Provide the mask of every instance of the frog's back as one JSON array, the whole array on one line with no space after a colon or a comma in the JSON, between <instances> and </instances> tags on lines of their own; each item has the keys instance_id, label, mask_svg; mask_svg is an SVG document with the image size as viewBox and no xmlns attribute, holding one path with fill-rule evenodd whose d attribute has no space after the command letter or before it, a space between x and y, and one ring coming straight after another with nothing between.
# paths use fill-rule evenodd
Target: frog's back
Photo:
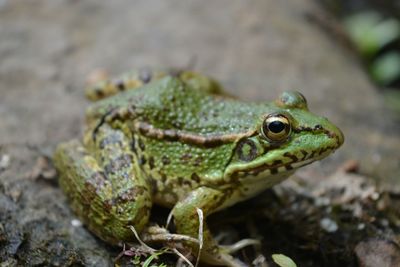
<instances>
[{"instance_id":1,"label":"frog's back","mask_svg":"<svg viewBox=\"0 0 400 267\"><path fill-rule=\"evenodd\" d=\"M89 119L96 118L100 118L114 109L126 108L129 112L134 114L134 121L142 123L142 127L150 127L153 129L178 131L198 135L205 138L210 138L220 136L236 135L246 133L254 127L254 123L266 110L267 106L251 103L247 103L233 99L211 94L200 90L194 90L188 87L177 78L169 76L137 89L124 92L107 99L97 102L88 110L87 115Z\"/></svg>"}]
</instances>

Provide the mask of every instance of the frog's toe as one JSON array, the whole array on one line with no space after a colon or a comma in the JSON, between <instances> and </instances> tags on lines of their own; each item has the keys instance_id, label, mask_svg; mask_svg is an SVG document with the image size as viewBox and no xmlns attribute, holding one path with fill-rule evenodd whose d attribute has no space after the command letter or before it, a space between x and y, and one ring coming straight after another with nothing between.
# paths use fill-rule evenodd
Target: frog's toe
<instances>
[{"instance_id":1,"label":"frog's toe","mask_svg":"<svg viewBox=\"0 0 400 267\"><path fill-rule=\"evenodd\" d=\"M177 234L173 234L169 232L166 228L159 226L150 226L148 227L147 227L142 231L141 236L142 240L147 243L160 243L164 244L173 243L189 243L197 245L199 243L197 239L187 235Z\"/></svg>"}]
</instances>

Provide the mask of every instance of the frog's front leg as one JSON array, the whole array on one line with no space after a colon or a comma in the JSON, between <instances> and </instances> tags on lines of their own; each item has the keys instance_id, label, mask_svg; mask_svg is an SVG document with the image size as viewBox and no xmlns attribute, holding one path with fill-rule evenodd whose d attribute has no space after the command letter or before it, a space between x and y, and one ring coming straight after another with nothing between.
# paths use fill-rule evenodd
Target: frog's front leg
<instances>
[{"instance_id":1,"label":"frog's front leg","mask_svg":"<svg viewBox=\"0 0 400 267\"><path fill-rule=\"evenodd\" d=\"M178 234L182 234L197 238L199 234L199 216L196 208L201 209L204 215L204 218L212 213L220 207L226 199L226 194L218 190L206 187L200 187L189 194L184 200L177 203L173 209L173 215ZM213 238L205 222L204 221L203 232L203 246L200 257L201 261L211 264L229 266L233 267L242 266L239 261L235 260L228 252L221 247L219 247L217 243ZM191 244L192 248L196 251L198 251L198 246Z\"/></svg>"},{"instance_id":2,"label":"frog's front leg","mask_svg":"<svg viewBox=\"0 0 400 267\"><path fill-rule=\"evenodd\" d=\"M130 141L121 131L113 129L108 125L104 125L99 130L99 137L93 144L89 145L90 149L82 145L79 141L75 140L59 145L55 153L54 162L60 174L60 185L65 192L71 203L71 207L89 229L102 239L114 244L135 239L129 227L133 225L138 232L148 223L151 206L150 188L145 179L137 170L133 154L130 150Z\"/></svg>"}]
</instances>

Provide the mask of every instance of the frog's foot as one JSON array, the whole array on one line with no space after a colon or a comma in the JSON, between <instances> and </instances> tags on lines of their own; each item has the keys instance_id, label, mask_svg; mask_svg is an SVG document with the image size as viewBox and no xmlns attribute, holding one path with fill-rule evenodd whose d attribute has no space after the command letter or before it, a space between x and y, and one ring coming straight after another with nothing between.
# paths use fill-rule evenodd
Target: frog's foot
<instances>
[{"instance_id":1,"label":"frog's foot","mask_svg":"<svg viewBox=\"0 0 400 267\"><path fill-rule=\"evenodd\" d=\"M173 234L169 232L166 228L158 226L149 226L142 230L142 231L140 236L143 242L148 243L160 243L164 244L169 243L186 243L197 244L198 246L199 242L198 239L194 238L190 236L178 234Z\"/></svg>"},{"instance_id":2,"label":"frog's foot","mask_svg":"<svg viewBox=\"0 0 400 267\"><path fill-rule=\"evenodd\" d=\"M177 244L187 245L190 247L194 246L199 247L200 245L199 240L190 236L186 235L178 234L173 234L169 232L166 228L158 226L147 226L141 233L140 237L142 242L149 244L162 244L173 249L177 247L182 247ZM235 252L240 249L246 246L251 245L258 244L257 240L248 239L244 239L230 246L216 246L211 249L200 249L201 261L219 265L234 267L241 267L246 265L233 257L230 254Z\"/></svg>"}]
</instances>

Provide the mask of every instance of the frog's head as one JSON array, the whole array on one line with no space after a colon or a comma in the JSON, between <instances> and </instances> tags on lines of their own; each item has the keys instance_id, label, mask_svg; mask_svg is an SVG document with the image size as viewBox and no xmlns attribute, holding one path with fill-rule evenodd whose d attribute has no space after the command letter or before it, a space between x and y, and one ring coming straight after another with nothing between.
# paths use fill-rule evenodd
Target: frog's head
<instances>
[{"instance_id":1,"label":"frog's head","mask_svg":"<svg viewBox=\"0 0 400 267\"><path fill-rule=\"evenodd\" d=\"M309 112L305 98L299 92L284 92L274 104L266 107L267 112L258 119L252 132L238 141L235 148L233 157L225 170L225 177L249 182L254 181L258 182L262 180L266 187L271 186L285 178L292 173L298 168L320 159L324 158L341 146L344 140L342 132L325 118L321 117Z\"/></svg>"}]
</instances>

